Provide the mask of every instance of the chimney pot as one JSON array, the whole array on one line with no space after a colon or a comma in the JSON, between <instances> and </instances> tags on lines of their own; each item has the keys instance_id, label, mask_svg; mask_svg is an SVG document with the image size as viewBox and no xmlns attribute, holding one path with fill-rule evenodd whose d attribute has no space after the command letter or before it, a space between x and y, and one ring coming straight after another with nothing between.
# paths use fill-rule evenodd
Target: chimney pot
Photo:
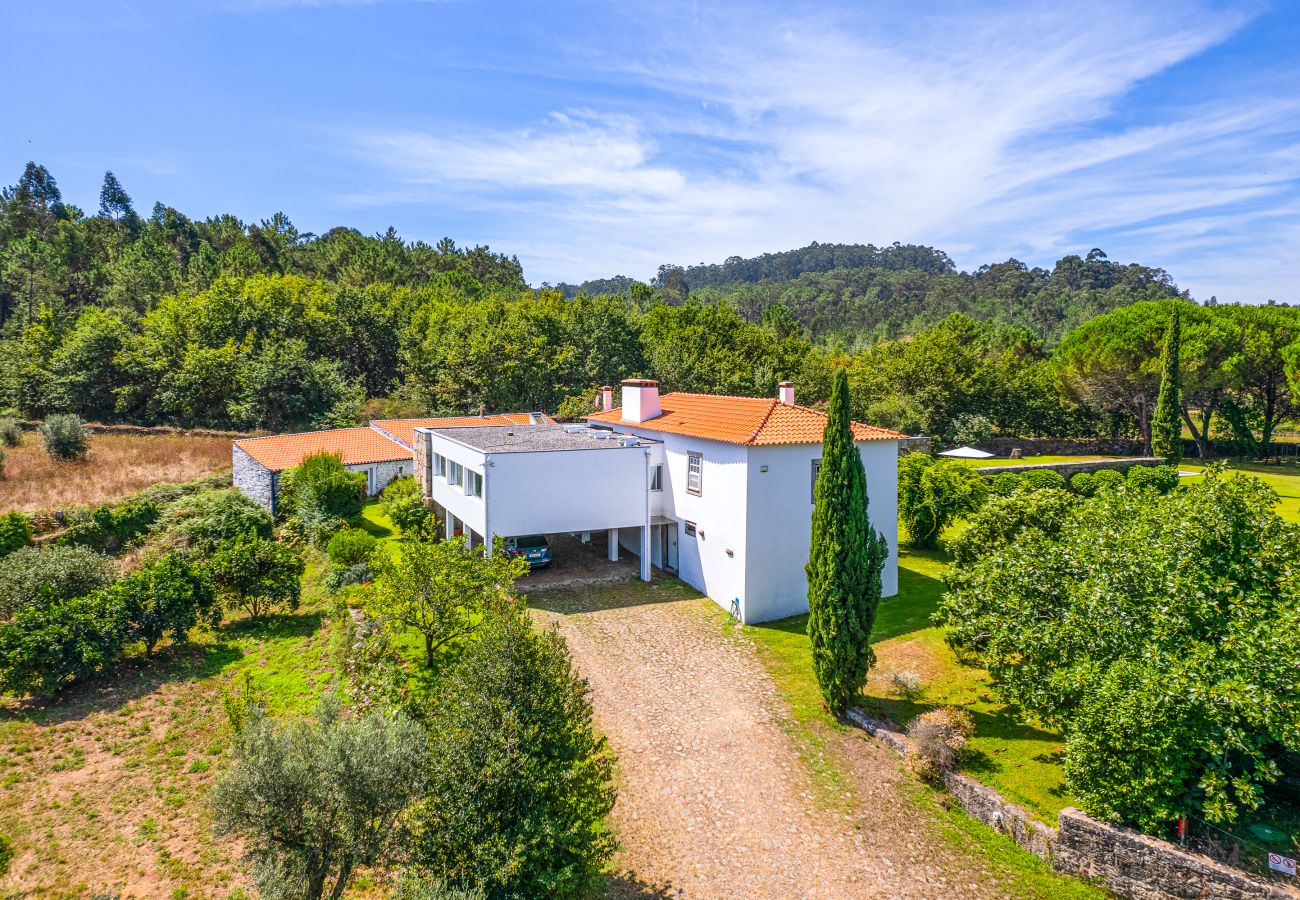
<instances>
[{"instance_id":1,"label":"chimney pot","mask_svg":"<svg viewBox=\"0 0 1300 900\"><path fill-rule=\"evenodd\" d=\"M795 406L795 396L793 383L789 381L782 381L778 387L778 399L783 404L791 406Z\"/></svg>"},{"instance_id":2,"label":"chimney pot","mask_svg":"<svg viewBox=\"0 0 1300 900\"><path fill-rule=\"evenodd\" d=\"M600 401L602 411L607 412L611 411L613 407L612 394L612 387L607 385L600 388Z\"/></svg>"},{"instance_id":3,"label":"chimney pot","mask_svg":"<svg viewBox=\"0 0 1300 900\"><path fill-rule=\"evenodd\" d=\"M625 422L640 423L662 415L657 381L646 379L627 379L622 381L622 406L621 419Z\"/></svg>"}]
</instances>

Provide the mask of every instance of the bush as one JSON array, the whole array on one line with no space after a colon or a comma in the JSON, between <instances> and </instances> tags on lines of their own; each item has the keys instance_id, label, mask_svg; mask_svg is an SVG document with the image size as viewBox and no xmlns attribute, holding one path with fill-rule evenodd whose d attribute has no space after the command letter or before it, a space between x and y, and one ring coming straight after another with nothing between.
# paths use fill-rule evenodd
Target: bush
<instances>
[{"instance_id":1,"label":"bush","mask_svg":"<svg viewBox=\"0 0 1300 900\"><path fill-rule=\"evenodd\" d=\"M284 516L295 515L302 519L310 533L323 521L331 519L351 519L360 513L366 496L367 480L364 473L348 471L343 464L340 455L323 452L305 457L297 467L287 470L281 475L277 512Z\"/></svg>"},{"instance_id":2,"label":"bush","mask_svg":"<svg viewBox=\"0 0 1300 900\"><path fill-rule=\"evenodd\" d=\"M942 783L942 774L955 768L960 761L963 752L974 731L974 721L969 711L955 707L942 707L922 714L912 721L907 728L907 734L912 739L914 752L909 758L910 767L922 779L935 784Z\"/></svg>"},{"instance_id":3,"label":"bush","mask_svg":"<svg viewBox=\"0 0 1300 900\"><path fill-rule=\"evenodd\" d=\"M898 671L891 674L891 686L896 695L905 699L914 700L920 697L923 692L921 675L911 671Z\"/></svg>"},{"instance_id":4,"label":"bush","mask_svg":"<svg viewBox=\"0 0 1300 900\"><path fill-rule=\"evenodd\" d=\"M898 487L900 515L913 546L920 548L936 548L943 530L959 516L972 512L983 503L988 493L984 479L973 470L952 460L935 458L921 453L912 453L900 460L898 468Z\"/></svg>"},{"instance_id":5,"label":"bush","mask_svg":"<svg viewBox=\"0 0 1300 900\"><path fill-rule=\"evenodd\" d=\"M345 528L335 533L327 544L326 551L335 566L346 569L368 561L378 542L369 532L359 528Z\"/></svg>"},{"instance_id":6,"label":"bush","mask_svg":"<svg viewBox=\"0 0 1300 900\"><path fill-rule=\"evenodd\" d=\"M422 872L450 876L453 888L483 887L493 898L583 897L617 848L605 820L615 800L612 753L594 729L586 682L574 672L564 641L554 630L536 632L523 605L508 601L491 610L477 640L466 643L463 655L439 681L426 718L431 732L428 760L432 778L429 793L412 812L417 830L410 850L412 863Z\"/></svg>"},{"instance_id":7,"label":"bush","mask_svg":"<svg viewBox=\"0 0 1300 900\"><path fill-rule=\"evenodd\" d=\"M221 774L210 796L216 832L240 835L263 897L318 899L323 895L327 882L334 882L333 896L341 896L356 869L365 866L384 867L400 850L406 807L421 793L426 782L427 742L422 728L403 715L384 711L344 719L335 701L328 697L321 705L316 724L297 719L281 724L255 713L237 734L232 749L236 764Z\"/></svg>"},{"instance_id":8,"label":"bush","mask_svg":"<svg viewBox=\"0 0 1300 900\"><path fill-rule=\"evenodd\" d=\"M1096 487L1095 473L1083 472L1079 472L1072 476L1069 481L1070 489L1075 493L1085 497L1091 497L1095 493Z\"/></svg>"},{"instance_id":9,"label":"bush","mask_svg":"<svg viewBox=\"0 0 1300 900\"><path fill-rule=\"evenodd\" d=\"M1002 497L1010 496L1020 489L1022 481L1020 474L1012 472L1001 472L988 480L989 493L995 496Z\"/></svg>"},{"instance_id":10,"label":"bush","mask_svg":"<svg viewBox=\"0 0 1300 900\"><path fill-rule=\"evenodd\" d=\"M228 606L242 609L255 618L281 607L296 611L300 598L300 580L304 570L303 560L295 551L274 541L264 539L251 532L217 548L208 565L208 571L214 585Z\"/></svg>"},{"instance_id":11,"label":"bush","mask_svg":"<svg viewBox=\"0 0 1300 900\"><path fill-rule=\"evenodd\" d=\"M1066 735L1065 768L1069 788L1093 815L1118 819L1158 833L1179 812L1192 812L1221 827L1262 806L1289 753L1300 751L1300 684L1293 675L1300 647L1300 528L1283 522L1274 511L1277 495L1257 480L1210 470L1203 482L1162 495L1146 490L1099 491L1091 500L1047 491L1034 495L1042 521L1027 520L1001 543L993 535L1006 524L987 521L1002 511L990 504L971 526L984 535L969 553L959 549L937 617L953 647L978 653L1000 698Z\"/></svg>"},{"instance_id":12,"label":"bush","mask_svg":"<svg viewBox=\"0 0 1300 900\"><path fill-rule=\"evenodd\" d=\"M415 478L407 476L391 480L382 493L383 506L386 514L402 533L417 532L431 514L424 501L422 490Z\"/></svg>"},{"instance_id":13,"label":"bush","mask_svg":"<svg viewBox=\"0 0 1300 900\"><path fill-rule=\"evenodd\" d=\"M111 563L107 558L87 548L53 546L40 549L33 547L22 548L0 558L0 620L28 607L54 603L83 596L107 587L114 579L115 573Z\"/></svg>"},{"instance_id":14,"label":"bush","mask_svg":"<svg viewBox=\"0 0 1300 900\"><path fill-rule=\"evenodd\" d=\"M364 584L374 581L375 573L366 562L362 562L346 568L332 567L323 580L323 585L327 592L334 593L346 587Z\"/></svg>"},{"instance_id":15,"label":"bush","mask_svg":"<svg viewBox=\"0 0 1300 900\"><path fill-rule=\"evenodd\" d=\"M1065 490L1068 486L1063 476L1051 469L1031 469L1021 474L1020 491L1037 491L1046 489L1057 490Z\"/></svg>"},{"instance_id":16,"label":"bush","mask_svg":"<svg viewBox=\"0 0 1300 900\"><path fill-rule=\"evenodd\" d=\"M53 458L65 460L76 460L84 457L89 448L90 433L83 425L79 417L71 414L54 414L46 418L39 428L46 452Z\"/></svg>"},{"instance_id":17,"label":"bush","mask_svg":"<svg viewBox=\"0 0 1300 900\"><path fill-rule=\"evenodd\" d=\"M0 687L15 695L30 693L50 697L74 682L85 679L116 663L122 656L127 624L123 610L111 592L98 591L89 595L63 600L42 596L41 601L19 608L11 621L0 626Z\"/></svg>"},{"instance_id":18,"label":"bush","mask_svg":"<svg viewBox=\"0 0 1300 900\"><path fill-rule=\"evenodd\" d=\"M1143 466L1139 465L1131 467L1128 471L1126 480L1128 484L1138 489L1153 490L1160 494L1167 494L1179 485L1178 470L1172 466Z\"/></svg>"},{"instance_id":19,"label":"bush","mask_svg":"<svg viewBox=\"0 0 1300 900\"><path fill-rule=\"evenodd\" d=\"M159 518L161 509L149 500L135 499L116 506L104 505L94 508L85 519L70 526L57 540L60 545L89 547L100 552L112 554L119 552L147 533Z\"/></svg>"},{"instance_id":20,"label":"bush","mask_svg":"<svg viewBox=\"0 0 1300 900\"><path fill-rule=\"evenodd\" d=\"M0 558L30 544L32 536L32 530L29 518L23 513L13 511L0 516Z\"/></svg>"},{"instance_id":21,"label":"bush","mask_svg":"<svg viewBox=\"0 0 1300 900\"><path fill-rule=\"evenodd\" d=\"M1113 491L1126 484L1124 474L1115 470L1108 469L1096 471L1093 478L1093 496L1106 491Z\"/></svg>"},{"instance_id":22,"label":"bush","mask_svg":"<svg viewBox=\"0 0 1300 900\"><path fill-rule=\"evenodd\" d=\"M9 872L14 854L13 848L10 840L6 837L0 834L0 877L4 877Z\"/></svg>"},{"instance_id":23,"label":"bush","mask_svg":"<svg viewBox=\"0 0 1300 900\"><path fill-rule=\"evenodd\" d=\"M170 631L176 643L184 642L190 629L202 621L214 625L219 621L220 611L214 601L213 591L206 578L177 553L171 553L145 564L140 570L125 577L108 589L114 594L128 621L127 641L138 640L144 642L146 656L151 656L154 648L164 634Z\"/></svg>"},{"instance_id":24,"label":"bush","mask_svg":"<svg viewBox=\"0 0 1300 900\"><path fill-rule=\"evenodd\" d=\"M989 440L996 433L996 428L991 420L984 416L976 414L963 414L954 419L952 438L954 443L966 446L975 446Z\"/></svg>"},{"instance_id":25,"label":"bush","mask_svg":"<svg viewBox=\"0 0 1300 900\"><path fill-rule=\"evenodd\" d=\"M20 424L15 418L8 416L0 417L0 443L7 447L16 447L22 444L23 438L23 430Z\"/></svg>"},{"instance_id":26,"label":"bush","mask_svg":"<svg viewBox=\"0 0 1300 900\"><path fill-rule=\"evenodd\" d=\"M270 538L274 522L265 510L234 488L205 491L175 500L165 508L158 522L158 528L172 543L188 549L196 555L207 556L214 552L218 546L250 532L262 538Z\"/></svg>"}]
</instances>

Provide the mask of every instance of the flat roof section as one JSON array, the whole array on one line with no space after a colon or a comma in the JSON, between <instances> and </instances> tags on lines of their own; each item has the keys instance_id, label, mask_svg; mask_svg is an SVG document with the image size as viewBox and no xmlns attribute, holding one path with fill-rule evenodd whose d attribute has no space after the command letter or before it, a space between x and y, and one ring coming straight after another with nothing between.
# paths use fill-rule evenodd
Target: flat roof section
<instances>
[{"instance_id":1,"label":"flat roof section","mask_svg":"<svg viewBox=\"0 0 1300 900\"><path fill-rule=\"evenodd\" d=\"M460 427L423 429L486 453L496 453L612 449L622 449L651 446L655 442L629 434L577 425L551 424L534 425Z\"/></svg>"}]
</instances>

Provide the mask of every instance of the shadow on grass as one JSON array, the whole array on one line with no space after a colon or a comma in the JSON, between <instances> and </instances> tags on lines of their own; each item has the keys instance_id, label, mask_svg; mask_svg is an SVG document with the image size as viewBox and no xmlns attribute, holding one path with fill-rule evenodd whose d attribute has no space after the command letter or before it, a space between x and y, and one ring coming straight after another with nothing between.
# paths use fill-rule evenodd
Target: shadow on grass
<instances>
[{"instance_id":1,"label":"shadow on grass","mask_svg":"<svg viewBox=\"0 0 1300 900\"><path fill-rule=\"evenodd\" d=\"M385 540L398 537L395 529L386 526L368 517L362 516L354 520L351 524L355 527L362 529L374 537L378 540Z\"/></svg>"},{"instance_id":2,"label":"shadow on grass","mask_svg":"<svg viewBox=\"0 0 1300 900\"><path fill-rule=\"evenodd\" d=\"M290 613L275 613L253 618L243 618L224 623L216 629L219 635L243 638L272 639L299 638L309 637L319 629L324 619L325 613L321 610L313 610L308 612Z\"/></svg>"},{"instance_id":3,"label":"shadow on grass","mask_svg":"<svg viewBox=\"0 0 1300 900\"><path fill-rule=\"evenodd\" d=\"M993 713L972 709L966 706L975 723L975 733L976 737L1013 741L1039 741L1055 746L1060 745L1063 739L1061 735L1030 725L1018 722L1009 710L1004 709ZM861 707L868 714L885 720L901 728L921 714L940 707L942 704L888 697L862 696ZM986 771L998 771L1002 767L990 758L991 768ZM1052 750L1034 756L1044 762L1047 755L1057 751ZM967 766L972 772L979 770Z\"/></svg>"}]
</instances>

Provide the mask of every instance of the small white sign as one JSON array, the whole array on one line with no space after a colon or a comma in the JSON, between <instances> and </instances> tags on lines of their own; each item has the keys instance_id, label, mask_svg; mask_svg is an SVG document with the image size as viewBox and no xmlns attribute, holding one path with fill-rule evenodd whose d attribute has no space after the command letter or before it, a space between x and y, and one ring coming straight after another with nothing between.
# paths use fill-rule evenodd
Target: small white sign
<instances>
[{"instance_id":1,"label":"small white sign","mask_svg":"<svg viewBox=\"0 0 1300 900\"><path fill-rule=\"evenodd\" d=\"M1269 853L1269 865L1270 869L1290 876L1296 876L1297 872L1297 864L1295 859L1285 857L1275 853Z\"/></svg>"}]
</instances>

